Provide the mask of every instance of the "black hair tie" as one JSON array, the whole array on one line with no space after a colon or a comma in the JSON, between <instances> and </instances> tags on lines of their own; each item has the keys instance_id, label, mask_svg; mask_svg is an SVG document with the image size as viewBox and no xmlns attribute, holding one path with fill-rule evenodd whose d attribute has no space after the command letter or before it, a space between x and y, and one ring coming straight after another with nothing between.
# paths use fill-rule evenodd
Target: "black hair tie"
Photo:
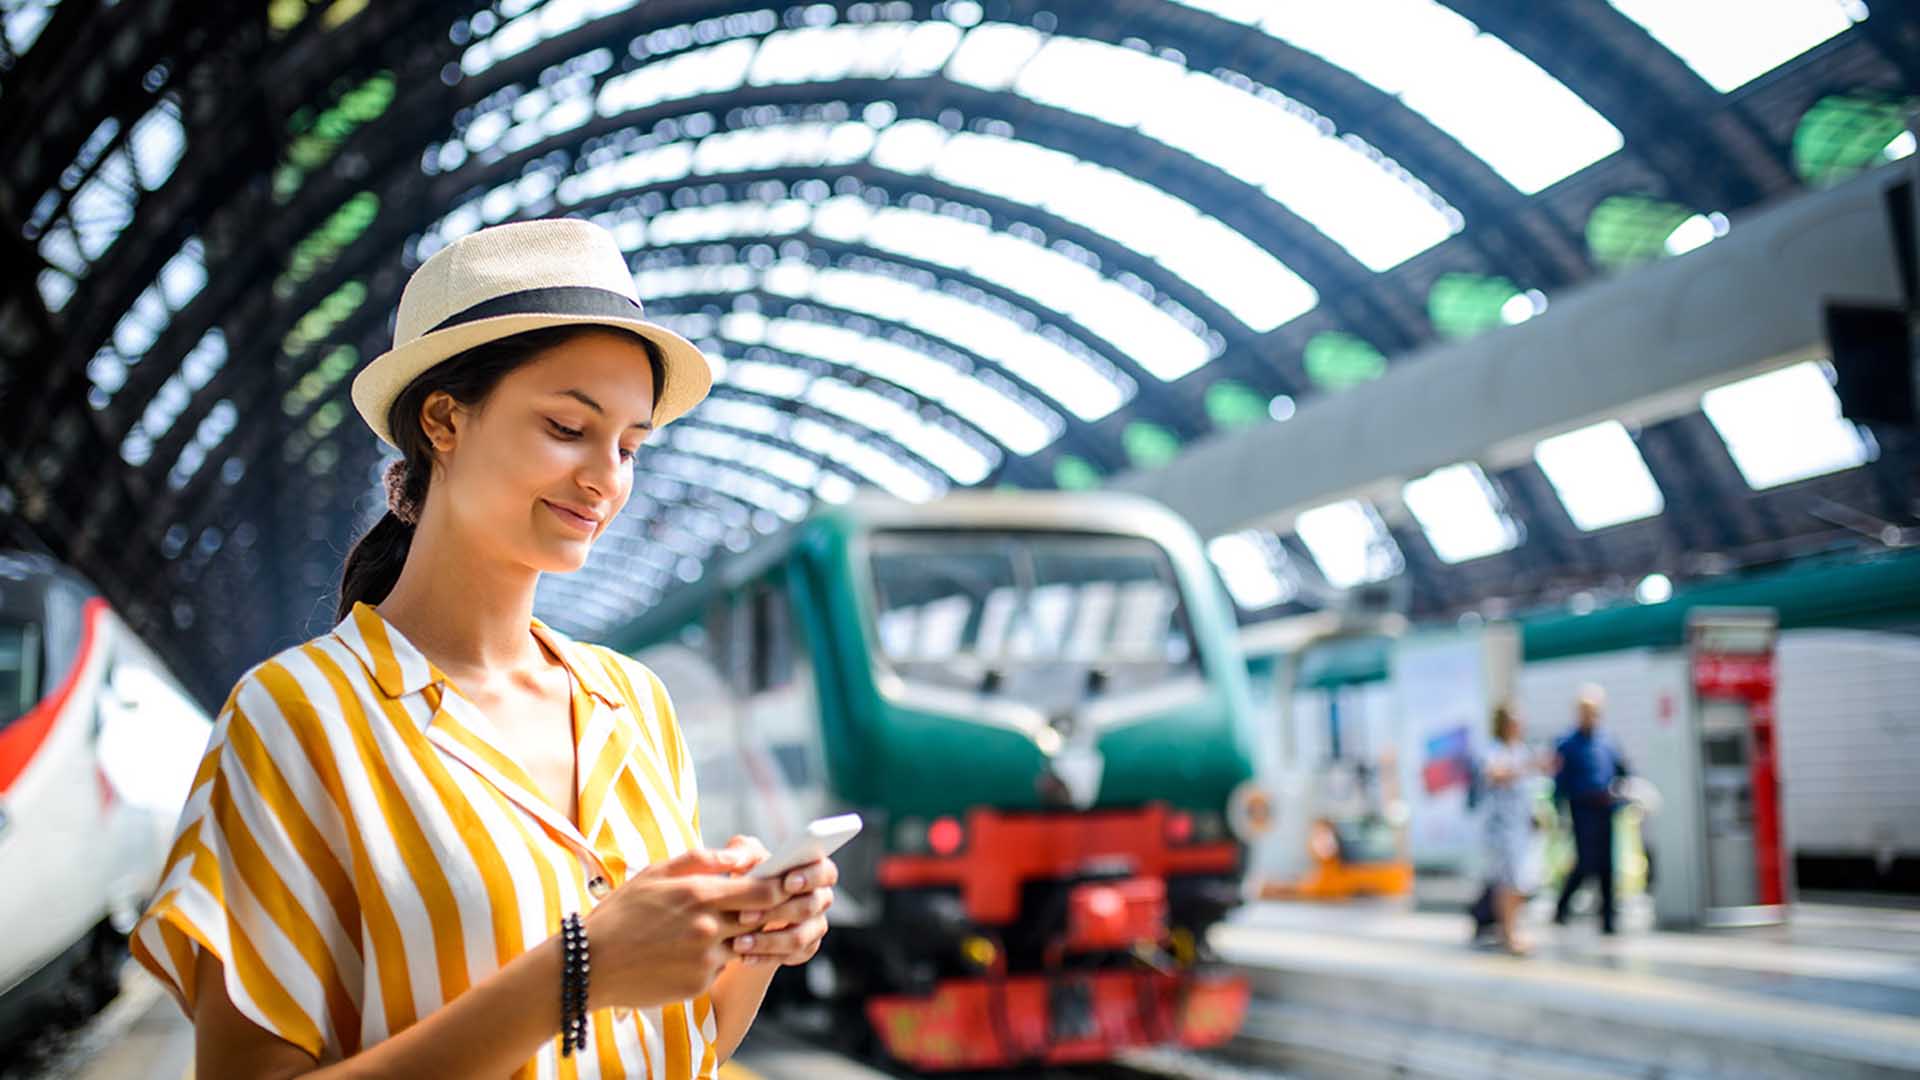
<instances>
[{"instance_id":1,"label":"black hair tie","mask_svg":"<svg viewBox=\"0 0 1920 1080\"><path fill-rule=\"evenodd\" d=\"M587 1023L586 1009L590 969L587 938L582 917L576 912L564 917L562 929L564 959L562 988L563 1056L570 1056L575 1049L585 1051Z\"/></svg>"}]
</instances>

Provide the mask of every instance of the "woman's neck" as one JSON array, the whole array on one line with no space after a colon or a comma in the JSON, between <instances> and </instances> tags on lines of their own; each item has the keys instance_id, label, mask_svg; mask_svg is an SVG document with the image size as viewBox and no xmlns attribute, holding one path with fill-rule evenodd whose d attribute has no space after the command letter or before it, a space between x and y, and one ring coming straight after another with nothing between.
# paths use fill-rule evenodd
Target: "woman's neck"
<instances>
[{"instance_id":1,"label":"woman's neck","mask_svg":"<svg viewBox=\"0 0 1920 1080\"><path fill-rule=\"evenodd\" d=\"M422 519L399 578L385 599L375 609L442 670L465 672L514 671L545 664L538 644L528 632L539 573L523 565L486 559L475 546L456 536L436 517Z\"/></svg>"}]
</instances>

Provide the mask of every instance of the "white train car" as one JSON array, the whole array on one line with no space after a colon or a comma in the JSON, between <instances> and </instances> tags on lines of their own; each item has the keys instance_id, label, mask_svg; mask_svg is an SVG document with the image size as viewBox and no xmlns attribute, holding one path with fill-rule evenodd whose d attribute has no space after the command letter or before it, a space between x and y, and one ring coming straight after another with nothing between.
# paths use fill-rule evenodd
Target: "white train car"
<instances>
[{"instance_id":1,"label":"white train car","mask_svg":"<svg viewBox=\"0 0 1920 1080\"><path fill-rule=\"evenodd\" d=\"M126 937L157 880L177 817L211 733L210 720L150 650L85 582L45 557L0 552L0 928L0 1047L53 1022L74 1021L98 1009L116 993Z\"/></svg>"}]
</instances>

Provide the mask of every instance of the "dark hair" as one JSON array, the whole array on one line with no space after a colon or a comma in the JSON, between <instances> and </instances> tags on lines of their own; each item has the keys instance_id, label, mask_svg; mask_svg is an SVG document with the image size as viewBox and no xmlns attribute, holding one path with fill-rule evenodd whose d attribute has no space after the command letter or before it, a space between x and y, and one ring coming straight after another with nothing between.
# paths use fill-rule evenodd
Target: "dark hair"
<instances>
[{"instance_id":1,"label":"dark hair","mask_svg":"<svg viewBox=\"0 0 1920 1080\"><path fill-rule=\"evenodd\" d=\"M1517 715L1510 703L1502 702L1494 707L1491 714L1491 735L1496 740L1504 740L1505 736L1504 732L1509 725L1517 723L1518 719Z\"/></svg>"},{"instance_id":2,"label":"dark hair","mask_svg":"<svg viewBox=\"0 0 1920 1080\"><path fill-rule=\"evenodd\" d=\"M407 559L419 514L425 508L435 451L420 424L420 411L429 395L443 390L461 404L471 406L484 401L501 379L538 355L586 333L611 329L594 325L573 324L527 331L478 345L437 364L411 381L394 400L388 412L388 428L402 454L402 473L389 479L390 509L352 546L344 565L335 620L345 619L357 601L376 605L390 593ZM657 402L664 388L664 358L657 344L635 335L647 352ZM409 512L407 521L390 508L397 503Z\"/></svg>"}]
</instances>

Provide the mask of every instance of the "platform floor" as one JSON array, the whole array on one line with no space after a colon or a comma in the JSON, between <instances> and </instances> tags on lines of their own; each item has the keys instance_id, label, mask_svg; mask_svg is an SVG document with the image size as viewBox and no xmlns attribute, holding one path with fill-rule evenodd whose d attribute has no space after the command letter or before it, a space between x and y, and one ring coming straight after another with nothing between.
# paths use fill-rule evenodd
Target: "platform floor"
<instances>
[{"instance_id":1,"label":"platform floor","mask_svg":"<svg viewBox=\"0 0 1920 1080\"><path fill-rule=\"evenodd\" d=\"M1224 956L1254 973L1257 996L1240 1049L1246 1075L1315 1077L1524 1075L1575 1078L1649 1076L1920 1076L1920 911L1821 903L1796 905L1781 926L1689 933L1653 931L1643 909L1624 912L1625 933L1603 938L1589 917L1558 929L1534 909L1536 954L1522 959L1468 945L1465 915L1396 904L1263 903L1245 908L1213 935ZM120 999L31 1072L0 1070L0 1080L180 1080L191 1077L192 1029L155 982L130 964ZM752 1037L724 1075L730 1080L783 1080L794 1077L872 1080L885 1075L769 1029Z\"/></svg>"},{"instance_id":2,"label":"platform floor","mask_svg":"<svg viewBox=\"0 0 1920 1080\"><path fill-rule=\"evenodd\" d=\"M1635 1075L1636 1061L1655 1065L1676 1054L1701 1075L1735 1075L1734 1061L1781 1064L1778 1075L1796 1075L1792 1062L1815 1063L1857 1076L1920 1074L1920 911L1799 903L1780 926L1679 933L1652 930L1645 909L1626 912L1623 934L1603 937L1590 916L1561 929L1546 921L1551 909L1535 906L1529 913L1537 952L1523 959L1469 945L1465 914L1411 909L1405 904L1264 903L1243 909L1213 937L1227 959L1267 974L1255 983L1267 1011L1250 1018L1249 1032L1283 1046L1290 1028L1342 1017L1349 1042L1365 1042L1364 1013L1376 1016L1381 1030L1425 1029L1438 1042L1489 1047L1550 1062L1555 1055L1553 1030L1610 1032L1586 1044L1570 1033L1561 1046L1595 1075ZM1415 1039L1402 1052L1424 1052Z\"/></svg>"}]
</instances>

